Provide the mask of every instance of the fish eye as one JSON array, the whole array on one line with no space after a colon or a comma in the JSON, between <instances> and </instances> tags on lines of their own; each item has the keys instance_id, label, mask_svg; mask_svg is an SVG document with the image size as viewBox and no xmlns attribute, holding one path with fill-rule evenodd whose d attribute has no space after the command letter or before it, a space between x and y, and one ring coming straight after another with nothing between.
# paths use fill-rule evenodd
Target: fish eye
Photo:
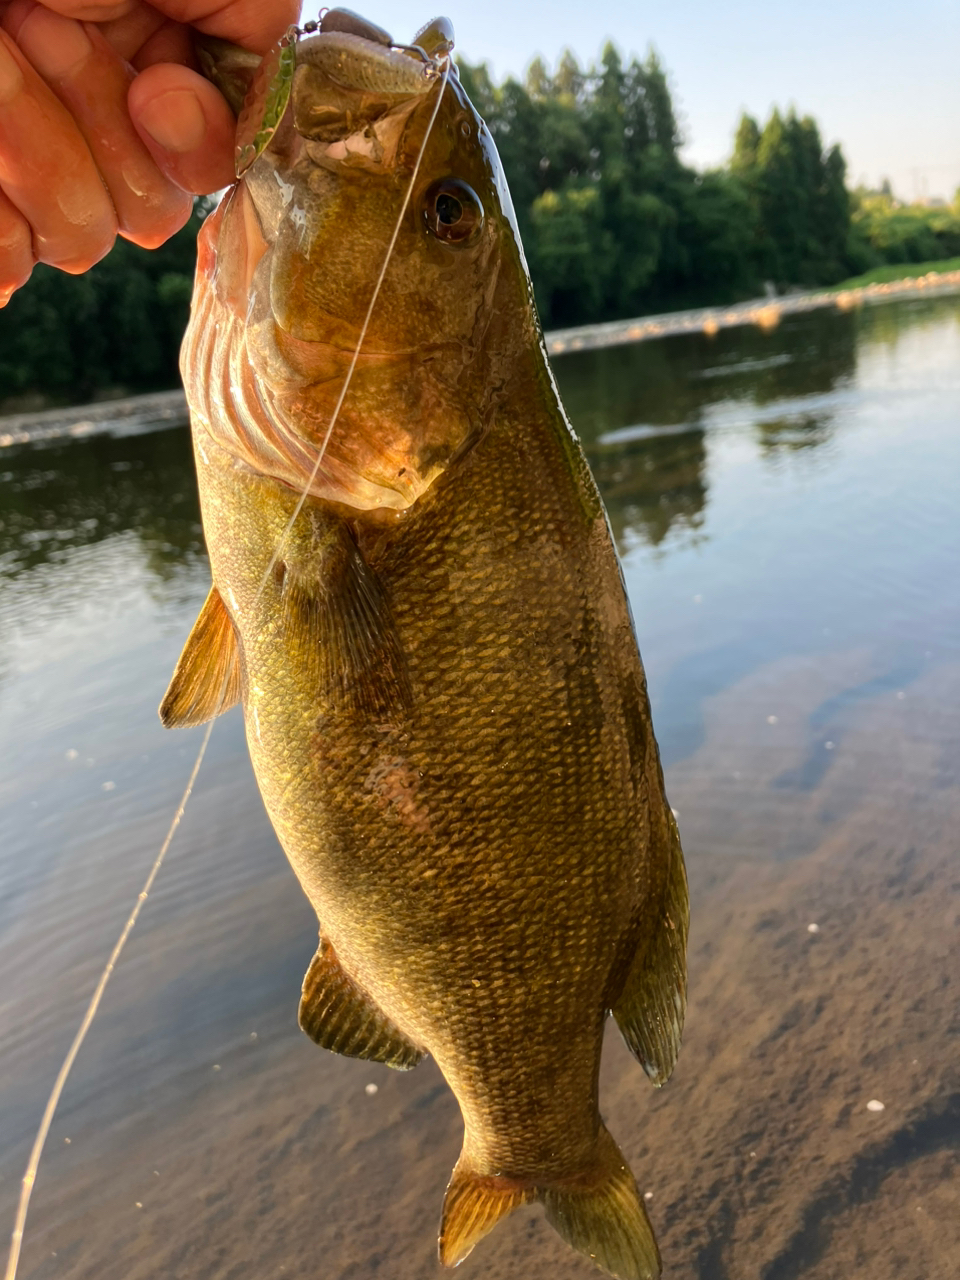
<instances>
[{"instance_id":1,"label":"fish eye","mask_svg":"<svg viewBox=\"0 0 960 1280\"><path fill-rule=\"evenodd\" d=\"M482 228L484 219L483 210L477 194L465 183L451 178L434 184L427 192L423 200L422 213L425 224L430 232L444 243L459 246L474 240Z\"/></svg>"}]
</instances>

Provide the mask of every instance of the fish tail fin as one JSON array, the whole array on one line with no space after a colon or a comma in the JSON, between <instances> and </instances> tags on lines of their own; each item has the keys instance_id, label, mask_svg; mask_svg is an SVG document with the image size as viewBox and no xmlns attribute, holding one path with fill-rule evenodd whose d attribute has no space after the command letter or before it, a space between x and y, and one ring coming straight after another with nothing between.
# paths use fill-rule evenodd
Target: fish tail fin
<instances>
[{"instance_id":1,"label":"fish tail fin","mask_svg":"<svg viewBox=\"0 0 960 1280\"><path fill-rule=\"evenodd\" d=\"M455 1167L444 1198L438 1244L439 1257L443 1266L454 1267L464 1260L476 1245L502 1219L524 1204L536 1199L536 1190L529 1184L501 1175L484 1175L472 1169L466 1156L462 1154Z\"/></svg>"},{"instance_id":2,"label":"fish tail fin","mask_svg":"<svg viewBox=\"0 0 960 1280\"><path fill-rule=\"evenodd\" d=\"M601 1124L592 1156L578 1173L555 1183L541 1183L500 1174L485 1175L474 1170L463 1153L454 1170L444 1200L439 1241L440 1262L449 1268L458 1265L499 1221L526 1203L541 1201L548 1222L568 1244L619 1280L656 1280L661 1274L661 1259L649 1219L632 1174L610 1133Z\"/></svg>"},{"instance_id":3,"label":"fish tail fin","mask_svg":"<svg viewBox=\"0 0 960 1280\"><path fill-rule=\"evenodd\" d=\"M539 1188L537 1198L543 1203L548 1221L565 1241L611 1275L623 1280L656 1280L661 1274L661 1259L650 1222L633 1176L614 1140L602 1124L592 1159L577 1176L558 1184Z\"/></svg>"}]
</instances>

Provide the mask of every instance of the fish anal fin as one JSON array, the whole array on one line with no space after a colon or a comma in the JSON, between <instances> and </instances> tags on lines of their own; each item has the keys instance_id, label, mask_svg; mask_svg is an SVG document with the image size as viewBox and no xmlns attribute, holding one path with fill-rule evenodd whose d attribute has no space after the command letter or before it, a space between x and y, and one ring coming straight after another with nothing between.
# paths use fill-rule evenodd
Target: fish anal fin
<instances>
[{"instance_id":1,"label":"fish anal fin","mask_svg":"<svg viewBox=\"0 0 960 1280\"><path fill-rule=\"evenodd\" d=\"M499 1221L536 1197L536 1190L529 1184L501 1175L483 1175L472 1170L463 1154L455 1167L444 1198L438 1244L439 1259L444 1266L454 1267L464 1260L480 1240L491 1231Z\"/></svg>"},{"instance_id":2,"label":"fish anal fin","mask_svg":"<svg viewBox=\"0 0 960 1280\"><path fill-rule=\"evenodd\" d=\"M305 977L299 1009L299 1024L303 1031L321 1047L343 1055L378 1062L399 1070L411 1070L424 1056L423 1052L404 1035L352 978L344 972L330 943L321 936L320 944Z\"/></svg>"},{"instance_id":3,"label":"fish anal fin","mask_svg":"<svg viewBox=\"0 0 960 1280\"><path fill-rule=\"evenodd\" d=\"M310 546L292 548L283 565L282 605L285 634L296 661L315 678L320 695L331 700L335 709L388 717L411 704L411 697L406 662L383 588L373 570L368 566L344 522L319 525Z\"/></svg>"},{"instance_id":4,"label":"fish anal fin","mask_svg":"<svg viewBox=\"0 0 960 1280\"><path fill-rule=\"evenodd\" d=\"M591 1259L607 1273L622 1280L654 1280L661 1275L661 1261L651 1225L632 1174L609 1132L601 1125L593 1160L580 1176L541 1190L538 1197L544 1205L547 1220L568 1244Z\"/></svg>"},{"instance_id":5,"label":"fish anal fin","mask_svg":"<svg viewBox=\"0 0 960 1280\"><path fill-rule=\"evenodd\" d=\"M689 913L687 882L675 823L670 822L669 862L661 908L652 918L652 930L641 933L640 944L628 971L623 988L612 1010L627 1046L642 1065L650 1080L659 1087L669 1079L679 1053L686 1003L686 947Z\"/></svg>"},{"instance_id":6,"label":"fish anal fin","mask_svg":"<svg viewBox=\"0 0 960 1280\"><path fill-rule=\"evenodd\" d=\"M188 637L159 710L160 719L166 728L191 727L205 723L235 705L241 698L241 670L237 638L232 622L217 588L213 585Z\"/></svg>"}]
</instances>

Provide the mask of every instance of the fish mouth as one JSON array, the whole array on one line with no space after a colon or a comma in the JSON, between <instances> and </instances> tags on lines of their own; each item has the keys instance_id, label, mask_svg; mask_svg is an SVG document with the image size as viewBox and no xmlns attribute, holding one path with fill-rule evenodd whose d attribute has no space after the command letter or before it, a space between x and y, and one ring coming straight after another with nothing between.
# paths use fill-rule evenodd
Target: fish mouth
<instances>
[{"instance_id":1,"label":"fish mouth","mask_svg":"<svg viewBox=\"0 0 960 1280\"><path fill-rule=\"evenodd\" d=\"M438 78L447 63L455 42L453 27L449 19L440 16L422 26L408 45L397 42L387 31L348 9L334 8L325 11L319 23L308 23L304 32L317 31L298 44L297 63L314 64L344 88L377 93L422 94Z\"/></svg>"},{"instance_id":2,"label":"fish mouth","mask_svg":"<svg viewBox=\"0 0 960 1280\"><path fill-rule=\"evenodd\" d=\"M314 68L338 87L356 92L414 97L426 93L442 71L439 64L425 55L418 57L407 50L414 47L389 45L352 32L322 31L301 41L297 47L297 67Z\"/></svg>"},{"instance_id":3,"label":"fish mouth","mask_svg":"<svg viewBox=\"0 0 960 1280\"><path fill-rule=\"evenodd\" d=\"M303 138L327 144L365 127L402 104L411 104L424 97L452 64L449 55L453 45L453 28L447 19L437 19L417 34L424 44L398 45L388 33L347 10L330 10L323 16L317 33L298 42L292 95L294 127Z\"/></svg>"}]
</instances>

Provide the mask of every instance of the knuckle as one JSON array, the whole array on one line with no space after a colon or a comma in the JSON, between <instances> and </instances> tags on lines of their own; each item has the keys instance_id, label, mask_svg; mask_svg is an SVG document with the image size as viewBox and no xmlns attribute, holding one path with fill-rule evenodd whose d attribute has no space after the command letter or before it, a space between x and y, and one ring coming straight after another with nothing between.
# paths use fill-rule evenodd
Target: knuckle
<instances>
[{"instance_id":1,"label":"knuckle","mask_svg":"<svg viewBox=\"0 0 960 1280\"><path fill-rule=\"evenodd\" d=\"M6 306L15 292L24 286L29 279L34 265L32 259L25 264L21 263L15 264L10 270L5 262L0 261L0 308Z\"/></svg>"},{"instance_id":2,"label":"knuckle","mask_svg":"<svg viewBox=\"0 0 960 1280\"><path fill-rule=\"evenodd\" d=\"M185 192L177 192L175 197L171 198L162 212L140 217L128 217L125 221L120 233L124 238L144 248L151 249L159 247L184 226L189 219L193 205L193 197Z\"/></svg>"},{"instance_id":3,"label":"knuckle","mask_svg":"<svg viewBox=\"0 0 960 1280\"><path fill-rule=\"evenodd\" d=\"M94 234L66 243L62 240L45 245L38 254L38 260L72 275L83 274L105 257L113 246L116 238L116 229Z\"/></svg>"},{"instance_id":4,"label":"knuckle","mask_svg":"<svg viewBox=\"0 0 960 1280\"><path fill-rule=\"evenodd\" d=\"M5 305L14 292L25 284L32 272L34 261L31 231L27 222L12 210L0 193L0 305Z\"/></svg>"}]
</instances>

